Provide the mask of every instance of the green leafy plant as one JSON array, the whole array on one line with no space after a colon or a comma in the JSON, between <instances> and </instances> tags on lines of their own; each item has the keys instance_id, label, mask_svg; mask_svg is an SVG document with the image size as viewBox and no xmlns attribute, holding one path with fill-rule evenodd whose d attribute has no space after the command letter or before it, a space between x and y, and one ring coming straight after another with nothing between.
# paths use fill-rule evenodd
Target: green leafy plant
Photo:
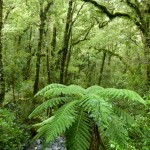
<instances>
[{"instance_id":1,"label":"green leafy plant","mask_svg":"<svg viewBox=\"0 0 150 150\"><path fill-rule=\"evenodd\" d=\"M83 88L77 85L70 85L68 86L60 84L50 84L37 93L35 97L39 96L43 96L46 100L40 105L30 114L29 119L37 115L42 111L48 107L53 108L57 106L59 109L49 118L40 123L39 123L34 126L39 127L37 135L34 137L37 139L42 136L45 140L46 143L53 141L56 137L60 135L65 134L66 140L66 145L69 150L85 150L90 148L94 140L100 146L106 147L117 146L121 148L124 148L128 146L127 141L129 140L128 129L133 126L136 126L136 122L127 111L127 109L123 107L122 102L124 101L129 104L138 102L145 105L145 101L135 92L129 90L123 89L107 88L103 88L99 86L92 86L86 89ZM94 135L98 137L98 139L94 139ZM101 139L101 143L99 142Z\"/></svg>"},{"instance_id":2,"label":"green leafy plant","mask_svg":"<svg viewBox=\"0 0 150 150\"><path fill-rule=\"evenodd\" d=\"M0 136L0 149L7 150L14 150L18 149L20 150L24 149L25 144L27 144L29 139L29 134L25 129L25 127L17 122L17 119L16 119L14 114L11 112L5 109L0 109L0 131L1 135Z\"/></svg>"}]
</instances>

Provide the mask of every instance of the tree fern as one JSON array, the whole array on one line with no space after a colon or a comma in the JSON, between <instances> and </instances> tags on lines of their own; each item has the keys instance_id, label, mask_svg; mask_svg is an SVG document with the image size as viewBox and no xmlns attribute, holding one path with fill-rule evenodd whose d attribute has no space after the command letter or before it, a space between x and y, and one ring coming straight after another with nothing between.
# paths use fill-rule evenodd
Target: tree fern
<instances>
[{"instance_id":1,"label":"tree fern","mask_svg":"<svg viewBox=\"0 0 150 150\"><path fill-rule=\"evenodd\" d=\"M29 118L33 117L38 114L43 110L49 108L47 107L51 107L51 108L60 105L58 104L63 104L65 102L69 102L70 100L74 100L74 97L70 98L72 97L66 97L68 96L64 97L60 97L52 98L44 102L35 109L29 116Z\"/></svg>"},{"instance_id":2,"label":"tree fern","mask_svg":"<svg viewBox=\"0 0 150 150\"><path fill-rule=\"evenodd\" d=\"M68 104L61 107L56 113L53 117L52 119L48 119L42 127L38 129L38 133L35 138L36 139L40 137L42 134L45 137L46 143L49 142L51 142L53 140L59 135L66 131L66 129L70 127L75 120L77 118L75 117L77 114L76 105L77 101L75 101L68 103Z\"/></svg>"},{"instance_id":3,"label":"tree fern","mask_svg":"<svg viewBox=\"0 0 150 150\"><path fill-rule=\"evenodd\" d=\"M76 149L81 150L79 149L85 150L89 148L91 139L91 126L92 128L90 120L86 112L84 112L81 108L81 111L80 111L76 121L73 124L66 133L66 136L68 140L67 141L67 145L69 150L78 150Z\"/></svg>"},{"instance_id":4,"label":"tree fern","mask_svg":"<svg viewBox=\"0 0 150 150\"><path fill-rule=\"evenodd\" d=\"M93 128L91 122L95 121L95 123L98 127L100 135L103 138L104 144L107 140L110 144L112 140L123 148L124 148L129 137L128 134L128 126L134 122L132 118L126 111L114 104L114 101L123 100L127 100L133 102L138 102L145 105L145 101L136 93L132 91L124 89L106 88L107 89L97 86L93 86L85 89L77 85L73 85L67 86L59 84L50 84L36 94L35 96L44 96L46 101L39 106L30 114L30 118L36 115L43 110L49 107L53 107L57 106L61 103L61 107L54 113L54 115L41 123L35 125L39 127L38 132L35 138L38 138L42 136L45 138L46 142L49 142L53 140L58 136L62 134L66 134L66 141L68 150L84 150L89 149L90 146L91 134Z\"/></svg>"},{"instance_id":5,"label":"tree fern","mask_svg":"<svg viewBox=\"0 0 150 150\"><path fill-rule=\"evenodd\" d=\"M145 101L139 96L141 95L139 95L135 92L130 90L124 89L123 89L108 88L101 90L97 92L97 95L101 96L105 98L107 98L111 100L124 99L135 101L137 101L145 105Z\"/></svg>"},{"instance_id":6,"label":"tree fern","mask_svg":"<svg viewBox=\"0 0 150 150\"><path fill-rule=\"evenodd\" d=\"M109 125L105 131L105 133L104 133L107 138L108 138L111 144L111 141L115 142L113 143L116 143L121 146L123 150L127 144L128 138L129 140L128 133L127 129L124 123L117 117L113 116L111 121L110 121Z\"/></svg>"}]
</instances>

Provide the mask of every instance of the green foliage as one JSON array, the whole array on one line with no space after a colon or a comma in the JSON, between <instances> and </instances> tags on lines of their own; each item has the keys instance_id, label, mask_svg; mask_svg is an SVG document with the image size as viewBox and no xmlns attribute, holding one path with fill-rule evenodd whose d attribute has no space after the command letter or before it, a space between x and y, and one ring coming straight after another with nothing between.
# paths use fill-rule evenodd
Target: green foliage
<instances>
[{"instance_id":1,"label":"green foliage","mask_svg":"<svg viewBox=\"0 0 150 150\"><path fill-rule=\"evenodd\" d=\"M46 142L50 142L54 140L58 136L66 132L67 148L70 150L76 150L74 149L84 150L88 149L90 146L90 144L93 123L93 119L99 129L99 133L102 137L104 144L109 142L108 148L112 143L116 143L115 146L119 146L123 148L126 148L127 143L130 138L128 134L128 129L134 125L134 121L125 108L124 111L121 107L117 106L115 102L121 100L128 100L130 104L139 102L145 105L145 101L136 93L132 91L124 89L107 88L105 89L101 87L97 86L92 86L86 89L83 88L77 85L72 85L68 86L60 84L50 84L37 93L35 96L44 96L46 101L35 109L30 115L29 118L34 117L44 109L51 107L51 108L56 107L60 107L51 117L41 123L34 125L39 127L38 133L34 139L41 137L41 136L45 138Z\"/></svg>"},{"instance_id":2,"label":"green foliage","mask_svg":"<svg viewBox=\"0 0 150 150\"><path fill-rule=\"evenodd\" d=\"M23 150L25 145L28 141L29 139L29 135L28 133L22 125L17 122L15 117L13 113L8 111L9 110L4 109L0 109L0 134L1 132L0 139L0 149L7 150L17 150L15 149Z\"/></svg>"}]
</instances>

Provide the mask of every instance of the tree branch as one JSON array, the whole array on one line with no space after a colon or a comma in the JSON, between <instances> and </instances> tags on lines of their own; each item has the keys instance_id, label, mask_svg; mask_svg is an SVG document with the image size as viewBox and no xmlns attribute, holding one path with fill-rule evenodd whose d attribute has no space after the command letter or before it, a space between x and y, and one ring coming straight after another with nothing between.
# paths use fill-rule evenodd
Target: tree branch
<instances>
[{"instance_id":1,"label":"tree branch","mask_svg":"<svg viewBox=\"0 0 150 150\"><path fill-rule=\"evenodd\" d=\"M136 18L134 18L131 16L129 14L120 12L112 13L108 10L106 6L100 4L93 0L82 0L82 1L91 3L93 5L100 10L105 14L106 14L107 17L111 20L112 20L118 17L125 17L133 21L135 24L136 25L143 31L141 32L145 31L140 21L141 21L141 19L140 20L139 22ZM129 1L130 0L125 0L129 3L128 6L130 3L130 7L134 8L135 10L136 8L136 12L139 14L140 12L138 8L135 4L133 6L133 3L129 2ZM139 18L140 18L142 18L140 14Z\"/></svg>"},{"instance_id":2,"label":"tree branch","mask_svg":"<svg viewBox=\"0 0 150 150\"><path fill-rule=\"evenodd\" d=\"M76 45L83 41L88 40L87 37L89 34L94 25L93 23L91 26L87 31L83 39L78 39L80 40L76 41L70 45L72 46Z\"/></svg>"},{"instance_id":3,"label":"tree branch","mask_svg":"<svg viewBox=\"0 0 150 150\"><path fill-rule=\"evenodd\" d=\"M78 16L83 8L83 6L86 4L84 3L83 3L77 13L75 18L72 22L71 25L73 25L76 21L78 17Z\"/></svg>"},{"instance_id":4,"label":"tree branch","mask_svg":"<svg viewBox=\"0 0 150 150\"><path fill-rule=\"evenodd\" d=\"M108 18L113 19L117 17L125 17L130 18L131 16L129 14L117 12L115 13L114 14L109 11L106 6L100 4L93 0L81 0L85 2L90 2L92 4L100 10L105 14L108 16L106 17L110 17Z\"/></svg>"}]
</instances>

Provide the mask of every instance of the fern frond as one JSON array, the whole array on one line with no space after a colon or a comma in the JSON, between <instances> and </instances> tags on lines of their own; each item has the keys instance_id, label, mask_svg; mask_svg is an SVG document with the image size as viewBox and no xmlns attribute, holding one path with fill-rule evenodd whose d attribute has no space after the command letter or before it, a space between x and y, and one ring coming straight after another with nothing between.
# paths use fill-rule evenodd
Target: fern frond
<instances>
[{"instance_id":1,"label":"fern frond","mask_svg":"<svg viewBox=\"0 0 150 150\"><path fill-rule=\"evenodd\" d=\"M95 85L93 86L92 86L86 89L87 94L88 93L90 93L97 94L95 93L99 92L105 88Z\"/></svg>"},{"instance_id":2,"label":"fern frond","mask_svg":"<svg viewBox=\"0 0 150 150\"><path fill-rule=\"evenodd\" d=\"M77 94L82 95L80 94L85 94L86 90L80 86L76 85L70 85L67 87L67 91L68 90L73 92L71 93L76 95Z\"/></svg>"},{"instance_id":3,"label":"fern frond","mask_svg":"<svg viewBox=\"0 0 150 150\"><path fill-rule=\"evenodd\" d=\"M29 119L40 113L41 111L48 108L48 107L52 107L51 108L55 106L59 106L57 105L68 102L71 100L74 100L74 97L60 97L56 98L53 98L46 101L42 103L42 104L37 107L36 108L29 116Z\"/></svg>"},{"instance_id":4,"label":"fern frond","mask_svg":"<svg viewBox=\"0 0 150 150\"><path fill-rule=\"evenodd\" d=\"M42 126L38 129L38 133L35 138L35 139L41 137L39 136L44 136L44 137L46 141L46 143L53 141L54 139L64 132L71 126L74 121L75 123L77 113L76 106L76 105L78 101L72 101L74 102L70 102L62 106L55 114L52 120L50 120L50 123L48 123Z\"/></svg>"},{"instance_id":5,"label":"fern frond","mask_svg":"<svg viewBox=\"0 0 150 150\"><path fill-rule=\"evenodd\" d=\"M58 84L55 83L48 85L41 90L36 94L35 93L35 97L38 96L43 96L44 94L45 93L51 89L59 89L60 88L61 89L66 87L66 86L62 84Z\"/></svg>"},{"instance_id":6,"label":"fern frond","mask_svg":"<svg viewBox=\"0 0 150 150\"><path fill-rule=\"evenodd\" d=\"M121 147L123 148L126 144L127 146L128 136L128 132L126 128L125 129L125 124L120 120L118 119L120 118L114 117L113 117L108 127L107 126L107 131L106 129L105 134L109 140L110 141L112 141L116 143Z\"/></svg>"},{"instance_id":7,"label":"fern frond","mask_svg":"<svg viewBox=\"0 0 150 150\"><path fill-rule=\"evenodd\" d=\"M53 116L49 118L40 123L34 124L33 127L39 127L52 122L52 121L54 117L55 116Z\"/></svg>"},{"instance_id":8,"label":"fern frond","mask_svg":"<svg viewBox=\"0 0 150 150\"><path fill-rule=\"evenodd\" d=\"M47 86L36 94L35 96L44 96L46 98L50 98L55 97L63 95L61 94L68 96L81 96L83 92L84 94L85 92L85 90L81 87L76 85L64 86L60 84L51 84L53 85L49 85Z\"/></svg>"},{"instance_id":9,"label":"fern frond","mask_svg":"<svg viewBox=\"0 0 150 150\"><path fill-rule=\"evenodd\" d=\"M91 135L91 130L92 128L90 120L87 114L88 113L85 113L82 109L78 115L76 122L74 122L72 126L71 126L67 132L66 136L67 140L67 149L70 150L86 150L90 147Z\"/></svg>"},{"instance_id":10,"label":"fern frond","mask_svg":"<svg viewBox=\"0 0 150 150\"><path fill-rule=\"evenodd\" d=\"M113 105L113 110L117 117L121 118L119 119L121 120L126 124L131 125L129 126L135 125L135 120L128 114L130 113L128 113L124 110L118 107L114 106Z\"/></svg>"},{"instance_id":11,"label":"fern frond","mask_svg":"<svg viewBox=\"0 0 150 150\"><path fill-rule=\"evenodd\" d=\"M108 124L108 121L110 115L111 117L112 109L112 105L103 99L103 98L93 94L87 94L87 96L86 94L80 104L90 115L96 122L98 124L104 124L102 125L106 124L104 125Z\"/></svg>"},{"instance_id":12,"label":"fern frond","mask_svg":"<svg viewBox=\"0 0 150 150\"><path fill-rule=\"evenodd\" d=\"M97 93L98 95L111 100L122 99L126 99L139 102L145 105L146 104L144 100L140 95L133 91L125 89L119 89L111 88L107 88L103 90L102 90Z\"/></svg>"}]
</instances>

